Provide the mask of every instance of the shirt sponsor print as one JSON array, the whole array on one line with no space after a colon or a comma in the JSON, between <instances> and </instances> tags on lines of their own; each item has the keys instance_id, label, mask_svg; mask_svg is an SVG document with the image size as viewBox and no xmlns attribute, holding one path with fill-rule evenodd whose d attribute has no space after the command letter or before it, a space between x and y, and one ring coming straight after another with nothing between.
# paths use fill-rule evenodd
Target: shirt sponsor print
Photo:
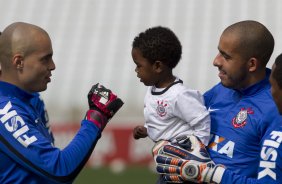
<instances>
[{"instance_id":1,"label":"shirt sponsor print","mask_svg":"<svg viewBox=\"0 0 282 184\"><path fill-rule=\"evenodd\" d=\"M282 141L282 132L280 131L272 131L269 139L264 140L263 145L260 156L261 158L261 160L259 166L262 170L260 171L258 175L258 179L268 176L275 180L276 180L276 162L278 155L277 149L279 148Z\"/></svg>"},{"instance_id":2,"label":"shirt sponsor print","mask_svg":"<svg viewBox=\"0 0 282 184\"><path fill-rule=\"evenodd\" d=\"M25 147L27 147L32 143L36 141L38 139L34 136L28 136L27 133L29 129L25 122L22 118L23 117L19 116L16 110L11 110L12 106L11 102L9 101L2 110L1 108L0 111L0 120L8 132L12 133L12 136L21 144Z\"/></svg>"}]
</instances>

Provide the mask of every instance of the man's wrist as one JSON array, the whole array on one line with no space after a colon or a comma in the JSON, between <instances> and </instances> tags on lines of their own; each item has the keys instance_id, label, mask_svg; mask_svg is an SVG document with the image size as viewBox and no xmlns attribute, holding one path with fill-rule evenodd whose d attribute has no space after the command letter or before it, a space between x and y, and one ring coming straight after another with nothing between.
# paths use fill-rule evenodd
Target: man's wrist
<instances>
[{"instance_id":1,"label":"man's wrist","mask_svg":"<svg viewBox=\"0 0 282 184\"><path fill-rule=\"evenodd\" d=\"M104 115L100 112L96 110L91 109L87 111L86 114L85 119L92 122L94 124L99 128L102 130L103 130L107 122L107 119L105 115Z\"/></svg>"}]
</instances>

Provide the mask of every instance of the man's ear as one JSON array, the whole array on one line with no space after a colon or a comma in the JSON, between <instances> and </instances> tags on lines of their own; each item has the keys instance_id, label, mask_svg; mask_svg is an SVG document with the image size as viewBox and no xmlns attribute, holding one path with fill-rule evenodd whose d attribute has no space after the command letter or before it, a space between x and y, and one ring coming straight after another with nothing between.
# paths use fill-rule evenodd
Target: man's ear
<instances>
[{"instance_id":1,"label":"man's ear","mask_svg":"<svg viewBox=\"0 0 282 184\"><path fill-rule=\"evenodd\" d=\"M248 60L249 70L251 72L253 72L257 70L259 66L259 61L255 58L253 57Z\"/></svg>"},{"instance_id":2,"label":"man's ear","mask_svg":"<svg viewBox=\"0 0 282 184\"><path fill-rule=\"evenodd\" d=\"M13 61L13 66L15 66L18 70L22 70L24 66L24 61L22 60L24 60L22 55L18 54L16 54L15 56L14 54Z\"/></svg>"},{"instance_id":3,"label":"man's ear","mask_svg":"<svg viewBox=\"0 0 282 184\"><path fill-rule=\"evenodd\" d=\"M163 70L163 63L162 62L157 60L158 61L155 61L154 65L154 69L157 73L161 73Z\"/></svg>"}]
</instances>

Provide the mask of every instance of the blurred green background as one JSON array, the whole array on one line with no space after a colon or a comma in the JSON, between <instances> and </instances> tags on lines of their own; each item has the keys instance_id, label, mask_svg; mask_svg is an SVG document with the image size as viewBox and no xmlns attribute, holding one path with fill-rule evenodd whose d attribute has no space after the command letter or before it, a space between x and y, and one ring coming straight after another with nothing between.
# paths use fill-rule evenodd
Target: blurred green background
<instances>
[{"instance_id":1,"label":"blurred green background","mask_svg":"<svg viewBox=\"0 0 282 184\"><path fill-rule=\"evenodd\" d=\"M85 167L74 182L74 184L126 184L152 184L156 183L157 177L158 177L156 173L151 170L147 167L141 166L140 167L136 166L129 166L131 167L126 167L123 171L117 172L113 172L109 167L93 168Z\"/></svg>"}]
</instances>

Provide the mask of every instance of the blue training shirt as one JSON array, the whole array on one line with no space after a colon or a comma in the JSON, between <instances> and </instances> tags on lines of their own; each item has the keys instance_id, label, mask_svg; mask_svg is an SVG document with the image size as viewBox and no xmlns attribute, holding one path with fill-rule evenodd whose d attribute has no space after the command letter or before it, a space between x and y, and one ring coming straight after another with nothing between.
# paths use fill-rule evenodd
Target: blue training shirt
<instances>
[{"instance_id":1,"label":"blue training shirt","mask_svg":"<svg viewBox=\"0 0 282 184\"><path fill-rule=\"evenodd\" d=\"M100 129L91 122L86 120L81 121L81 127L73 139L68 146L61 150L53 146L53 140L47 130L41 113L36 109L34 99L35 94L28 93L11 84L0 81L0 184L13 183L13 184L22 183L26 183L33 184L38 183L42 184L61 183L72 183L75 178L79 173L89 158L97 142L101 135Z\"/></svg>"},{"instance_id":2,"label":"blue training shirt","mask_svg":"<svg viewBox=\"0 0 282 184\"><path fill-rule=\"evenodd\" d=\"M282 184L282 148L281 144L282 140L282 115L275 120L275 124L277 127L273 130L269 130L266 134L262 141L262 145L260 153L260 160L258 170L258 178L248 178L245 176L237 175L233 172L229 170L226 170L223 175L221 183L245 184Z\"/></svg>"},{"instance_id":3,"label":"blue training shirt","mask_svg":"<svg viewBox=\"0 0 282 184\"><path fill-rule=\"evenodd\" d=\"M50 127L49 121L49 117L43 100L42 101L41 97L39 93L33 93L33 96L35 96L31 98L30 103L31 105L38 114L40 116L41 122L43 126L39 126L43 129L41 131L46 137L48 139L54 144L54 137Z\"/></svg>"},{"instance_id":4,"label":"blue training shirt","mask_svg":"<svg viewBox=\"0 0 282 184\"><path fill-rule=\"evenodd\" d=\"M270 69L267 69L265 79L243 90L233 90L225 87L220 83L204 94L205 104L209 110L211 118L211 139L208 146L208 150L213 161L217 164L223 164L224 166L235 174L254 178L258 178L258 170L260 162L260 153L263 146L263 138L267 135L267 131L272 130L275 125L274 120L279 114L271 95L270 89L269 76L271 72ZM235 183L236 180L232 181L227 183Z\"/></svg>"}]
</instances>

